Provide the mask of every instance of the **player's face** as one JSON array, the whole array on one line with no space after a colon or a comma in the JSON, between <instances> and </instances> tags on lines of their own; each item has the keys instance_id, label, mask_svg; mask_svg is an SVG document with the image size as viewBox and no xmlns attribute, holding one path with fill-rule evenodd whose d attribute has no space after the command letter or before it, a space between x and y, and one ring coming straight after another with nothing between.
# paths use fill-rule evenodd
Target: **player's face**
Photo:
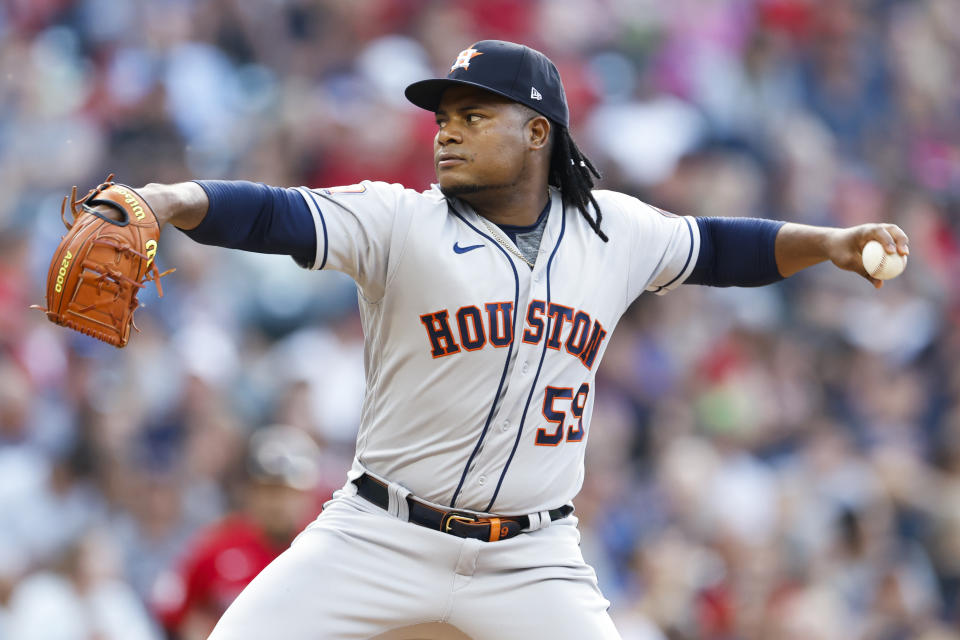
<instances>
[{"instance_id":1,"label":"player's face","mask_svg":"<svg viewBox=\"0 0 960 640\"><path fill-rule=\"evenodd\" d=\"M478 192L512 188L528 177L527 163L528 153L526 127L529 113L512 101L481 89L465 86L450 88L444 93L436 115L438 129L434 142L434 158L438 183L445 194L459 196Z\"/></svg>"}]
</instances>

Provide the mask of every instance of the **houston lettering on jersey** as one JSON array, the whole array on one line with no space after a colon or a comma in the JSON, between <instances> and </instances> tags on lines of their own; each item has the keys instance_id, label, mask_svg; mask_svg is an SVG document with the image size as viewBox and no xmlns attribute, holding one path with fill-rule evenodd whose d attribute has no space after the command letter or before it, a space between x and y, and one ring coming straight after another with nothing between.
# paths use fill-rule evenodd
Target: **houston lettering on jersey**
<instances>
[{"instance_id":1,"label":"houston lettering on jersey","mask_svg":"<svg viewBox=\"0 0 960 640\"><path fill-rule=\"evenodd\" d=\"M488 302L480 307L473 305L462 307L453 314L445 309L421 315L420 320L425 328L433 359L464 351L476 351L488 345L498 348L509 346L513 339L513 302ZM587 312L560 304L533 299L528 306L522 340L529 344L539 344L545 339L547 348L559 351L563 349L580 360L585 367L591 370L607 332L599 321L593 320Z\"/></svg>"}]
</instances>

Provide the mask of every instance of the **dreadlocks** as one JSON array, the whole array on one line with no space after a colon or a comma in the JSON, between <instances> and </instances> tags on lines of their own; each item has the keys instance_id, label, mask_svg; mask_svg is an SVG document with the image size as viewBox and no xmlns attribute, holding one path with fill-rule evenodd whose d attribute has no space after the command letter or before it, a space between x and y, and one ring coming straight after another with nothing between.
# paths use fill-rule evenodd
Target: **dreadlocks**
<instances>
[{"instance_id":1,"label":"dreadlocks","mask_svg":"<svg viewBox=\"0 0 960 640\"><path fill-rule=\"evenodd\" d=\"M601 229L602 212L591 191L595 178L599 179L601 175L591 162L580 150L571 137L568 129L553 123L555 133L553 143L549 175L549 183L560 188L564 204L572 204L576 206L591 227L604 242L608 242L608 237ZM595 217L588 212L588 205L592 205Z\"/></svg>"}]
</instances>

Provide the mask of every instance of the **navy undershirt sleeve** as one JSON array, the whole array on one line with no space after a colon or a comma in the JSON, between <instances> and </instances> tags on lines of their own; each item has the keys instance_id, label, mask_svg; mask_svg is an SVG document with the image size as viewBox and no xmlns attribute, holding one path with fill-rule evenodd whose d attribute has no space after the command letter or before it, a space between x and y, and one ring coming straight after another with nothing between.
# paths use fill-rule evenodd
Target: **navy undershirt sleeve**
<instances>
[{"instance_id":1,"label":"navy undershirt sleeve","mask_svg":"<svg viewBox=\"0 0 960 640\"><path fill-rule=\"evenodd\" d=\"M209 198L209 208L202 222L195 228L183 232L199 243L262 253L291 255L299 264L311 264L315 259L317 238L314 220L306 202L297 190L269 186L264 184L244 181L196 180Z\"/></svg>"},{"instance_id":2,"label":"navy undershirt sleeve","mask_svg":"<svg viewBox=\"0 0 960 640\"><path fill-rule=\"evenodd\" d=\"M775 239L784 222L753 218L698 217L696 221L700 231L700 246L699 255L694 269L684 283L723 287L731 286L748 287L762 286L784 279L777 267L775 253Z\"/></svg>"}]
</instances>

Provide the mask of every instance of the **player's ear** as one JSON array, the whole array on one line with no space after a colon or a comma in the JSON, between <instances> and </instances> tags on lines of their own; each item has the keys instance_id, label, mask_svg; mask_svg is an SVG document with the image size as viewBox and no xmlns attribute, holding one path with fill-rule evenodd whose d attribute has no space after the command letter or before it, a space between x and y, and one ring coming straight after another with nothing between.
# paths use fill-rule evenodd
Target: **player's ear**
<instances>
[{"instance_id":1,"label":"player's ear","mask_svg":"<svg viewBox=\"0 0 960 640\"><path fill-rule=\"evenodd\" d=\"M549 143L550 139L551 123L545 116L537 115L526 122L526 132L531 150L538 150L546 147Z\"/></svg>"}]
</instances>

